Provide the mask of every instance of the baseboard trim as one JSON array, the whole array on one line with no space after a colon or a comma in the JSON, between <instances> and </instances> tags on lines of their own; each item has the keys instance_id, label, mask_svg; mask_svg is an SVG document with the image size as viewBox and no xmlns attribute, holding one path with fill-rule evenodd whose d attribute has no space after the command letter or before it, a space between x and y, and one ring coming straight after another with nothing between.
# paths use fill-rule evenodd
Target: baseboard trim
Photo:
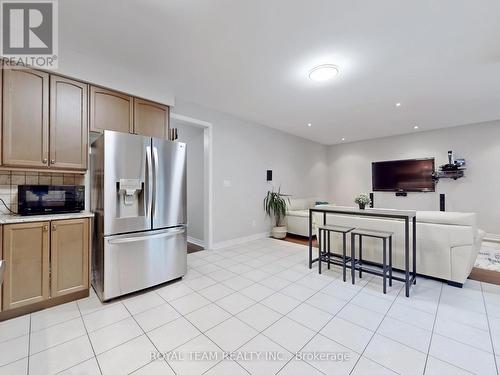
<instances>
[{"instance_id":1,"label":"baseboard trim","mask_svg":"<svg viewBox=\"0 0 500 375\"><path fill-rule=\"evenodd\" d=\"M205 247L205 243L204 241L193 237L187 236L187 242L204 248Z\"/></svg>"},{"instance_id":2,"label":"baseboard trim","mask_svg":"<svg viewBox=\"0 0 500 375\"><path fill-rule=\"evenodd\" d=\"M500 242L500 235L498 234L486 233L484 239L482 240L486 241L495 242Z\"/></svg>"},{"instance_id":3,"label":"baseboard trim","mask_svg":"<svg viewBox=\"0 0 500 375\"><path fill-rule=\"evenodd\" d=\"M270 233L271 232L261 232L263 233L259 233L249 236L241 237L229 240L217 242L212 245L211 249L219 249L231 246L233 246L252 241L264 238L269 237Z\"/></svg>"}]
</instances>

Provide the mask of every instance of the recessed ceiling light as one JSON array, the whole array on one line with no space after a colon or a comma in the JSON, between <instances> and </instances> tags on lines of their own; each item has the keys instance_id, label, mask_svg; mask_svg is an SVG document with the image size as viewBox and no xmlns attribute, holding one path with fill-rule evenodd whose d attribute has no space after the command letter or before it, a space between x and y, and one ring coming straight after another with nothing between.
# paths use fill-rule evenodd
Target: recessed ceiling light
<instances>
[{"instance_id":1,"label":"recessed ceiling light","mask_svg":"<svg viewBox=\"0 0 500 375\"><path fill-rule=\"evenodd\" d=\"M347 138L342 138L341 141L345 141L346 139Z\"/></svg>"},{"instance_id":2,"label":"recessed ceiling light","mask_svg":"<svg viewBox=\"0 0 500 375\"><path fill-rule=\"evenodd\" d=\"M310 70L309 74L309 78L314 81L319 82L324 82L330 80L334 78L339 74L339 70L337 66L330 64L323 64L325 65L321 65L317 66Z\"/></svg>"},{"instance_id":3,"label":"recessed ceiling light","mask_svg":"<svg viewBox=\"0 0 500 375\"><path fill-rule=\"evenodd\" d=\"M419 128L418 124L417 126L416 124L413 128L413 129L418 130Z\"/></svg>"},{"instance_id":4,"label":"recessed ceiling light","mask_svg":"<svg viewBox=\"0 0 500 375\"><path fill-rule=\"evenodd\" d=\"M396 107L400 107L401 105L401 104L399 101L397 104L396 102Z\"/></svg>"},{"instance_id":5,"label":"recessed ceiling light","mask_svg":"<svg viewBox=\"0 0 500 375\"><path fill-rule=\"evenodd\" d=\"M307 126L310 127L313 125L310 123L308 123Z\"/></svg>"}]
</instances>

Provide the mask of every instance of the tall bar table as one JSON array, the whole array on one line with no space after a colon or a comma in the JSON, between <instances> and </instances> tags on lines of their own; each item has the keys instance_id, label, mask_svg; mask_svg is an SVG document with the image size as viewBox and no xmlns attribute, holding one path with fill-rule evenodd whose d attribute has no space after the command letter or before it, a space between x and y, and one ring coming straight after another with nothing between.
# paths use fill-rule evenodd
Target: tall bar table
<instances>
[{"instance_id":1,"label":"tall bar table","mask_svg":"<svg viewBox=\"0 0 500 375\"><path fill-rule=\"evenodd\" d=\"M312 248L313 226L313 213L323 213L323 225L326 225L326 218L328 214L336 214L375 217L397 219L401 220L404 224L405 230L405 278L393 276L394 280L405 282L405 294L408 298L411 286L416 283L416 277L417 273L416 268L416 211L407 210L385 209L367 208L362 210L356 207L332 206L326 206L324 207L317 207L309 209L309 268L312 268L313 263L319 260L318 258L313 259ZM412 269L410 272L410 220L412 223Z\"/></svg>"}]
</instances>

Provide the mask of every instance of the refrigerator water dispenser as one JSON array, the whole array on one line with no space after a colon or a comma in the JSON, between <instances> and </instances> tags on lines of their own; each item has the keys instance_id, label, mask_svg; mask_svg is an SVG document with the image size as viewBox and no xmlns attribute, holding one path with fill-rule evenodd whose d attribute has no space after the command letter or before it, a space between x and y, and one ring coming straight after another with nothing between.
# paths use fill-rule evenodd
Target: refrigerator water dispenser
<instances>
[{"instance_id":1,"label":"refrigerator water dispenser","mask_svg":"<svg viewBox=\"0 0 500 375\"><path fill-rule=\"evenodd\" d=\"M144 215L144 206L142 203L143 198L144 182L139 179L120 179L117 181L118 203L117 207L118 209L117 217L131 217Z\"/></svg>"}]
</instances>

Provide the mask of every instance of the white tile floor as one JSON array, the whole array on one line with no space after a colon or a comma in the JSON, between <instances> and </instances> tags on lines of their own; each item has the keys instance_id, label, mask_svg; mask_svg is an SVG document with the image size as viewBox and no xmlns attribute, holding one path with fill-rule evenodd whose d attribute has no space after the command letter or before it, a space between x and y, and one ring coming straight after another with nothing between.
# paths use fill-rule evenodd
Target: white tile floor
<instances>
[{"instance_id":1,"label":"white tile floor","mask_svg":"<svg viewBox=\"0 0 500 375\"><path fill-rule=\"evenodd\" d=\"M338 267L318 276L316 267L310 270L306 266L307 252L304 246L268 239L264 239L220 250L194 253L188 256L189 271L184 280L103 305L94 294L89 298L0 323L0 374L154 374L332 374L497 374L500 363L500 286L468 281L462 290L433 280L419 279L408 300L404 297L401 283L397 283L383 296L380 278L367 276L353 285L341 281ZM186 353L217 353L218 356L189 360ZM249 358L242 355L253 353L270 352L274 360L257 357ZM312 356L312 352L336 354L336 359L325 360ZM158 352L172 354L165 360L152 360ZM221 351L234 352L233 358L221 360Z\"/></svg>"}]
</instances>

